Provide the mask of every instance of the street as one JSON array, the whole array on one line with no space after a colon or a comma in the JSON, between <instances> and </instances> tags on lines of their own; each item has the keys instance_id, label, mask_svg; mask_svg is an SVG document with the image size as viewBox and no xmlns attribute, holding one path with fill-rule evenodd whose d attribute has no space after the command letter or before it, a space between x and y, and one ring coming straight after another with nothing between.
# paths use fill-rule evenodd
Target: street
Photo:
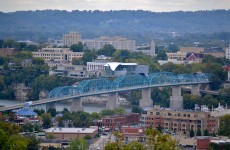
<instances>
[{"instance_id":1,"label":"street","mask_svg":"<svg viewBox=\"0 0 230 150\"><path fill-rule=\"evenodd\" d=\"M115 142L116 140L115 136L113 134L109 133L108 135L100 135L102 136L98 138L98 141L97 139L93 145L92 143L89 147L89 150L103 150L103 149L105 145L108 141Z\"/></svg>"}]
</instances>

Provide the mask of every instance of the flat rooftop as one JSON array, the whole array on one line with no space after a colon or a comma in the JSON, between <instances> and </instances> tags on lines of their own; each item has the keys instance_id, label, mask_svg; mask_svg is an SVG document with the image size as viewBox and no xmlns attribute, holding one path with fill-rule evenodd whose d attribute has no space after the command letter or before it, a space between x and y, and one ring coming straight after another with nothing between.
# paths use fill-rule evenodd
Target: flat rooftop
<instances>
[{"instance_id":1,"label":"flat rooftop","mask_svg":"<svg viewBox=\"0 0 230 150\"><path fill-rule=\"evenodd\" d=\"M46 129L45 132L48 133L76 133L74 134L80 133L84 133L84 134L88 133L92 133L96 131L96 129L94 128L48 128L50 129Z\"/></svg>"}]
</instances>

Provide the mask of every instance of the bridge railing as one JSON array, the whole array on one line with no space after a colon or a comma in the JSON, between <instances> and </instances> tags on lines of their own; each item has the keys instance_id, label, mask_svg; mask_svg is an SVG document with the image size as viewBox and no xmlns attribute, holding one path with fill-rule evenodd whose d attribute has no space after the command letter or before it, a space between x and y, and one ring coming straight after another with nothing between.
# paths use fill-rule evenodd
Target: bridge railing
<instances>
[{"instance_id":1,"label":"bridge railing","mask_svg":"<svg viewBox=\"0 0 230 150\"><path fill-rule=\"evenodd\" d=\"M132 87L138 87L154 85L178 84L183 84L195 82L209 82L209 79L207 75L202 73L196 74L178 74L178 75L168 72L159 72L157 73L148 74L150 75L148 77L140 75L125 75L117 77L115 80L110 80L106 78L93 79L89 80L84 80L81 82L76 86L70 86L58 87L52 90L49 95L49 98L54 98L78 95L83 94L90 93L94 93L106 91L111 91L119 89L127 88Z\"/></svg>"}]
</instances>

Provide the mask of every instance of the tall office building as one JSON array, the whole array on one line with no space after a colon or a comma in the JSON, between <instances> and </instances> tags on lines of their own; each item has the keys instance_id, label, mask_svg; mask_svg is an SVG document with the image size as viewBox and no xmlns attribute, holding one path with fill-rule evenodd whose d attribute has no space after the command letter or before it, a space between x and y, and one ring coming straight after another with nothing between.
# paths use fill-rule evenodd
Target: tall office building
<instances>
[{"instance_id":1,"label":"tall office building","mask_svg":"<svg viewBox=\"0 0 230 150\"><path fill-rule=\"evenodd\" d=\"M68 34L64 34L63 37L63 45L66 46L70 47L70 46L74 44L79 44L77 43L81 41L81 37L80 33L76 32L71 32Z\"/></svg>"},{"instance_id":2,"label":"tall office building","mask_svg":"<svg viewBox=\"0 0 230 150\"><path fill-rule=\"evenodd\" d=\"M152 40L150 46L150 56L155 56L155 44L154 40Z\"/></svg>"},{"instance_id":3,"label":"tall office building","mask_svg":"<svg viewBox=\"0 0 230 150\"><path fill-rule=\"evenodd\" d=\"M98 50L102 48L103 48L104 45L108 44L112 45L115 49L120 50L125 50L134 51L135 49L135 41L133 40L129 40L129 39L118 36L112 37L101 36L100 38L90 39L88 39L82 40L84 44L86 44L89 49L93 49Z\"/></svg>"}]
</instances>

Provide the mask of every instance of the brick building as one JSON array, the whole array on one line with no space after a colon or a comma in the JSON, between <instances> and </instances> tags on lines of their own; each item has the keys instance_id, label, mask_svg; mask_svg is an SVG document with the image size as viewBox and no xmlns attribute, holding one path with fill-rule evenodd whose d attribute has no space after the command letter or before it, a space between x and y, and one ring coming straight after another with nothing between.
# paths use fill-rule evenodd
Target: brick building
<instances>
[{"instance_id":1,"label":"brick building","mask_svg":"<svg viewBox=\"0 0 230 150\"><path fill-rule=\"evenodd\" d=\"M131 125L138 124L140 119L140 115L137 113L133 113L129 114L119 115L110 116L106 116L102 118L102 126L104 126L104 127L112 129L119 128L124 125Z\"/></svg>"},{"instance_id":2,"label":"brick building","mask_svg":"<svg viewBox=\"0 0 230 150\"><path fill-rule=\"evenodd\" d=\"M202 137L197 137L197 150L206 150L210 147L209 146L211 139L212 138L208 137L202 136L204 137L200 136Z\"/></svg>"},{"instance_id":3,"label":"brick building","mask_svg":"<svg viewBox=\"0 0 230 150\"><path fill-rule=\"evenodd\" d=\"M138 127L122 126L121 129L121 134L123 138L126 142L137 141L141 141L139 142L145 141L146 138L145 133L145 128L143 127L139 127L138 125Z\"/></svg>"},{"instance_id":4,"label":"brick building","mask_svg":"<svg viewBox=\"0 0 230 150\"><path fill-rule=\"evenodd\" d=\"M190 129L194 129L195 134L199 127L200 128L202 132L202 134L205 129L207 129L209 133L218 133L218 117L212 117L210 112L185 110L181 110L181 111L163 108L156 108L145 111L146 112L142 114L143 119L145 122L146 127L152 127L156 128L160 125L163 128L169 131L172 131L185 133L189 133Z\"/></svg>"},{"instance_id":5,"label":"brick building","mask_svg":"<svg viewBox=\"0 0 230 150\"><path fill-rule=\"evenodd\" d=\"M91 136L93 138L98 133L98 129L94 127L90 128L50 128L46 130L45 131L46 135L52 134L57 140L74 140L78 139L83 138L87 135Z\"/></svg>"},{"instance_id":6,"label":"brick building","mask_svg":"<svg viewBox=\"0 0 230 150\"><path fill-rule=\"evenodd\" d=\"M11 56L15 55L17 52L14 48L0 48L0 56L4 57Z\"/></svg>"}]
</instances>

